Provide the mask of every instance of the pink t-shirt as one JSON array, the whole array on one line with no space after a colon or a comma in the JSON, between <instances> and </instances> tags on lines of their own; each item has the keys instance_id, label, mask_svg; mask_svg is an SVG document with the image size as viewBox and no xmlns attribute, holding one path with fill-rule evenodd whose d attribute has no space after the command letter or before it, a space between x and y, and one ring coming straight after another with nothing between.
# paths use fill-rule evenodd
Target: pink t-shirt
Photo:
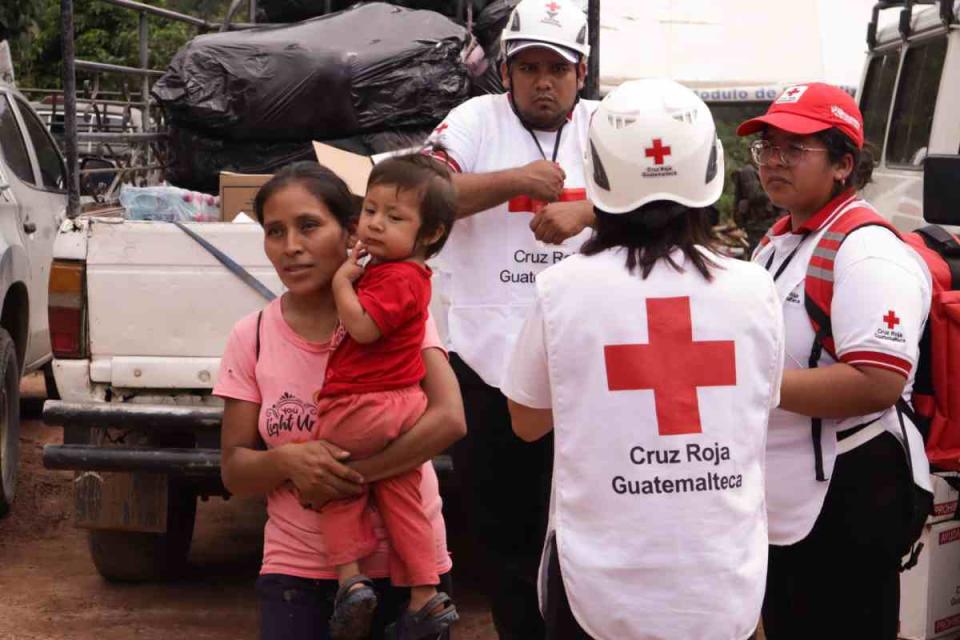
<instances>
[{"instance_id":1,"label":"pink t-shirt","mask_svg":"<svg viewBox=\"0 0 960 640\"><path fill-rule=\"evenodd\" d=\"M321 343L310 342L295 333L282 317L281 304L278 298L264 309L262 318L260 356L256 361L256 336L257 314L251 314L237 322L229 337L213 393L217 396L260 404L259 432L269 449L290 442L304 442L315 439L317 416L312 399L322 384L329 356L345 334L341 331L329 342ZM267 496L267 521L264 533L264 552L261 574L276 573L314 579L336 579L336 572L325 559L325 544L317 524L321 514L301 507L293 489L284 485ZM446 535L437 480L432 464L426 462L423 466L421 491L424 511L433 526L438 574L448 573L452 565L446 544ZM373 555L361 561L361 570L371 578L389 577L387 533L371 502L376 536L381 542ZM423 349L442 346L432 319L428 319Z\"/></svg>"}]
</instances>

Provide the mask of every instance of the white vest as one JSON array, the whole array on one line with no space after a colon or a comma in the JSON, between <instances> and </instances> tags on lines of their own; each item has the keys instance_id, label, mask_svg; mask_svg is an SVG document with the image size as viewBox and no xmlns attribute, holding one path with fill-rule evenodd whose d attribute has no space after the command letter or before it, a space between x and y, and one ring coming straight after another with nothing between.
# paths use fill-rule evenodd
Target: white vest
<instances>
[{"instance_id":1,"label":"white vest","mask_svg":"<svg viewBox=\"0 0 960 640\"><path fill-rule=\"evenodd\" d=\"M591 257L576 255L540 274L536 286L542 311L554 417L555 465L548 537L554 534L571 608L582 627L597 640L740 640L751 635L758 620L764 590L767 559L767 531L764 498L764 450L769 409L778 402L783 333L779 305L771 277L759 266L715 256L714 280L708 283L687 263L684 274L661 262L646 280L625 270L625 252L616 249Z\"/></svg>"},{"instance_id":2,"label":"white vest","mask_svg":"<svg viewBox=\"0 0 960 640\"><path fill-rule=\"evenodd\" d=\"M767 495L770 543L777 545L789 545L803 540L812 530L821 511L838 456L864 443L866 438L887 431L903 442L903 437L896 411L892 409L874 414L843 419L823 419L822 424L822 453L825 481L818 481L815 472L815 455L811 437L811 418L777 408L771 412L767 446L768 452ZM782 306L787 331L785 369L807 369L809 355L815 335L803 303L806 272L815 248L830 225L849 210L870 205L855 196L838 205L817 230L805 237L788 232L775 238L773 242L757 249L752 261L765 266L773 255L772 272L778 271L786 257L794 255L775 283L779 302ZM907 434L915 484L930 491L929 468L922 437L914 425L905 417L904 427ZM838 433L875 420L873 424L856 436L838 442ZM826 367L837 363L824 351L817 366ZM911 370L904 391L904 398L910 397L915 374ZM926 268L917 256L909 252L925 273ZM844 246L851 246L849 238Z\"/></svg>"},{"instance_id":3,"label":"white vest","mask_svg":"<svg viewBox=\"0 0 960 640\"><path fill-rule=\"evenodd\" d=\"M439 258L438 289L448 304L447 325L450 347L491 386L499 388L508 358L533 298L535 275L580 249L591 232L589 228L558 246L538 243L529 226L534 214L521 204L526 198L518 198L514 203L506 203L457 221ZM519 167L542 158L540 149L511 109L506 95L486 97L476 125L478 145L476 165L463 170L473 173L486 173ZM598 103L580 100L562 131L557 158L566 175L564 188L570 192L584 189L583 160L590 116ZM543 153L551 158L556 138L555 132L536 132Z\"/></svg>"}]
</instances>

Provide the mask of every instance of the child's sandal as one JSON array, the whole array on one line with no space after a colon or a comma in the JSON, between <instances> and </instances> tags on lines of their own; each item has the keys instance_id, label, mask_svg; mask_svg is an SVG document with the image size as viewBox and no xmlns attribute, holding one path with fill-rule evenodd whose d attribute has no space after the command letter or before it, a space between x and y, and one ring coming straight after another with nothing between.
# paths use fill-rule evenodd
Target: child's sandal
<instances>
[{"instance_id":1,"label":"child's sandal","mask_svg":"<svg viewBox=\"0 0 960 640\"><path fill-rule=\"evenodd\" d=\"M334 609L330 619L329 628L331 640L366 640L370 637L372 623L377 603L377 597L372 580L364 575L358 575L348 580L339 588L335 598ZM358 584L365 585L356 589L351 588Z\"/></svg>"},{"instance_id":2,"label":"child's sandal","mask_svg":"<svg viewBox=\"0 0 960 640\"><path fill-rule=\"evenodd\" d=\"M405 611L397 621L387 627L386 636L389 640L434 640L453 624L459 620L459 615L449 596L442 592L436 594L422 607L416 612Z\"/></svg>"}]
</instances>

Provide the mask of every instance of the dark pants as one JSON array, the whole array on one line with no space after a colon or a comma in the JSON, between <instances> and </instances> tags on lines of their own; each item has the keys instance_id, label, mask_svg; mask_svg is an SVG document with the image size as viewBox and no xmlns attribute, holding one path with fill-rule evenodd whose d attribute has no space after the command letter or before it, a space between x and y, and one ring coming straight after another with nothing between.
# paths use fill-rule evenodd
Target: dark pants
<instances>
[{"instance_id":1,"label":"dark pants","mask_svg":"<svg viewBox=\"0 0 960 640\"><path fill-rule=\"evenodd\" d=\"M260 610L261 640L329 640L328 622L332 614L338 583L334 580L314 580L279 574L265 574L258 578L256 584ZM374 580L379 600L370 640L383 640L385 627L397 619L406 608L409 598L409 589L391 586L389 579ZM452 583L449 573L442 576L438 590L452 595ZM450 640L453 634L448 629L439 640Z\"/></svg>"},{"instance_id":2,"label":"dark pants","mask_svg":"<svg viewBox=\"0 0 960 640\"><path fill-rule=\"evenodd\" d=\"M481 558L480 566L484 567L482 582L491 607L494 623L501 640L541 640L544 636L544 628L537 601L536 584L540 555L545 535L551 478L553 447L552 434L535 443L525 443L513 434L505 396L496 388L489 386L455 354L451 354L451 363L458 378L465 405L468 435L453 447L454 467L462 492L464 516Z\"/></svg>"},{"instance_id":3,"label":"dark pants","mask_svg":"<svg viewBox=\"0 0 960 640\"><path fill-rule=\"evenodd\" d=\"M562 574L555 542L552 538L549 544L546 583L547 583L545 608L544 615L547 640L592 640L592 637L585 632L576 620L572 612L562 579Z\"/></svg>"},{"instance_id":4,"label":"dark pants","mask_svg":"<svg viewBox=\"0 0 960 640\"><path fill-rule=\"evenodd\" d=\"M822 510L810 534L795 545L770 547L767 587L763 610L764 629L768 640L823 640L857 638L876 640L896 639L899 610L899 566L901 558L917 529L916 521L928 513L932 495L914 486L902 447L892 435L885 433L838 458Z\"/></svg>"}]
</instances>

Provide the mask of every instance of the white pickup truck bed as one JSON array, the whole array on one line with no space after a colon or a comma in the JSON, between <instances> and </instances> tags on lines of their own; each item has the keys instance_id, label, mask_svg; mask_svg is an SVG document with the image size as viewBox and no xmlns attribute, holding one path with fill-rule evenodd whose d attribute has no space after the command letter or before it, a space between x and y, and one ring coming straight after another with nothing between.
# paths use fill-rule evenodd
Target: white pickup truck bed
<instances>
[{"instance_id":1,"label":"white pickup truck bed","mask_svg":"<svg viewBox=\"0 0 960 640\"><path fill-rule=\"evenodd\" d=\"M107 388L133 396L156 395L152 390L168 395L177 388L194 397L213 388L221 355L232 325L241 317L262 307L267 301L214 258L207 250L173 224L107 219L83 219L64 225L55 248L55 259L85 260L89 360L55 360L54 371L63 401L102 401ZM282 286L263 252L261 227L255 224L197 223L188 225L277 294Z\"/></svg>"}]
</instances>

